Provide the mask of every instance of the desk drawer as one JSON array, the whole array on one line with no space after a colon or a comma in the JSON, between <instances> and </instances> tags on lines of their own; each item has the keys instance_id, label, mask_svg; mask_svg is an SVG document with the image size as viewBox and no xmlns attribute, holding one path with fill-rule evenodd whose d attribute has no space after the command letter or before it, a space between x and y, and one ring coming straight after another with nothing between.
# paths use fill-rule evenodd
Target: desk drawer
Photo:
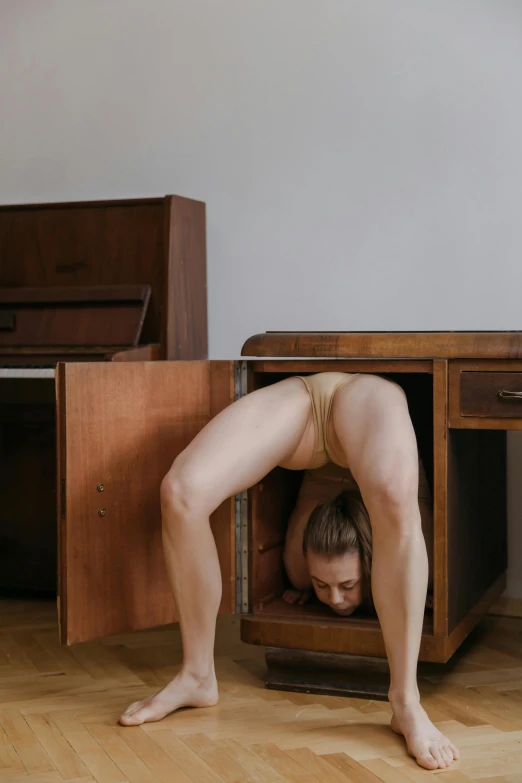
<instances>
[{"instance_id":1,"label":"desk drawer","mask_svg":"<svg viewBox=\"0 0 522 783\"><path fill-rule=\"evenodd\" d=\"M460 373L460 416L507 418L522 418L522 372L464 371Z\"/></svg>"}]
</instances>

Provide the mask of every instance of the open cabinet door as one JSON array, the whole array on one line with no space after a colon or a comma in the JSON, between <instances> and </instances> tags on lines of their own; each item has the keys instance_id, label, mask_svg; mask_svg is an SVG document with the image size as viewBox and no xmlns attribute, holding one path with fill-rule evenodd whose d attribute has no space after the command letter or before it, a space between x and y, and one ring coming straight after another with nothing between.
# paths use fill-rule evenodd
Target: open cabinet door
<instances>
[{"instance_id":1,"label":"open cabinet door","mask_svg":"<svg viewBox=\"0 0 522 783\"><path fill-rule=\"evenodd\" d=\"M163 557L159 493L161 481L175 458L215 414L234 400L233 362L177 361L173 362L85 363L59 364L57 369L58 509L59 552L58 599L61 643L70 644L123 632L157 626L177 620ZM235 611L235 527L234 500L230 499L215 512L212 521L223 577L222 613Z\"/></svg>"}]
</instances>

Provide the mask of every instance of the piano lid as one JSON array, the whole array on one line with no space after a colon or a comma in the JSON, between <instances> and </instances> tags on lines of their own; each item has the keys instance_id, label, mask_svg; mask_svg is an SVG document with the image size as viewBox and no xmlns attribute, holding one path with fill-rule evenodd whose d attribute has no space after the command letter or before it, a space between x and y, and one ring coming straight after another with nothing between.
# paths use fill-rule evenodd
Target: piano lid
<instances>
[{"instance_id":1,"label":"piano lid","mask_svg":"<svg viewBox=\"0 0 522 783\"><path fill-rule=\"evenodd\" d=\"M150 297L151 287L147 285L127 285L24 288L0 288L0 348L14 350L18 348L55 346L72 347L95 347L114 346L130 347L138 345Z\"/></svg>"}]
</instances>

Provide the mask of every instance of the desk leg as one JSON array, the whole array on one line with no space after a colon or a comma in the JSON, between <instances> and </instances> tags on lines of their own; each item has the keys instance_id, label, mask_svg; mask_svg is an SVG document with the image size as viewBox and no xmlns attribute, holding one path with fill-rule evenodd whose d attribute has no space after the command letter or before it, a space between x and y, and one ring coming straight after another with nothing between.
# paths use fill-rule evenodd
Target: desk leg
<instances>
[{"instance_id":1,"label":"desk leg","mask_svg":"<svg viewBox=\"0 0 522 783\"><path fill-rule=\"evenodd\" d=\"M389 685L389 667L385 659L338 654L314 652L302 650L268 647L266 653L267 672L266 677L266 687L270 689L286 691L383 700L387 700Z\"/></svg>"}]
</instances>

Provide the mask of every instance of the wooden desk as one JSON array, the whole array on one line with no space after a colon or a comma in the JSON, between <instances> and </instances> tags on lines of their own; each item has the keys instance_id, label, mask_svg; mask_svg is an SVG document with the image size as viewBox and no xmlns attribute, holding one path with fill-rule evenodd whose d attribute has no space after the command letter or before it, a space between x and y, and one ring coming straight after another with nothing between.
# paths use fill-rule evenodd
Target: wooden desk
<instances>
[{"instance_id":1,"label":"wooden desk","mask_svg":"<svg viewBox=\"0 0 522 783\"><path fill-rule=\"evenodd\" d=\"M175 617L163 563L160 532L159 483L172 461L209 419L240 394L291 375L333 370L387 374L402 385L406 392L434 502L434 610L425 619L420 661L444 663L451 657L505 587L506 557L506 469L505 430L522 428L522 399L497 392L522 392L522 332L501 333L264 334L248 339L243 349L244 362L176 362L58 365L60 584L61 641L69 643L174 621ZM223 574L222 612L241 611L243 641L268 646L273 686L309 689L311 683L284 681L284 650L292 668L324 662L323 654L362 657L366 669L385 653L378 621L372 617L336 618L323 606L289 607L280 600L285 580L282 558L285 526L299 487L299 473L277 469L242 497L225 502L211 519ZM356 691L372 693L371 684Z\"/></svg>"}]
</instances>

